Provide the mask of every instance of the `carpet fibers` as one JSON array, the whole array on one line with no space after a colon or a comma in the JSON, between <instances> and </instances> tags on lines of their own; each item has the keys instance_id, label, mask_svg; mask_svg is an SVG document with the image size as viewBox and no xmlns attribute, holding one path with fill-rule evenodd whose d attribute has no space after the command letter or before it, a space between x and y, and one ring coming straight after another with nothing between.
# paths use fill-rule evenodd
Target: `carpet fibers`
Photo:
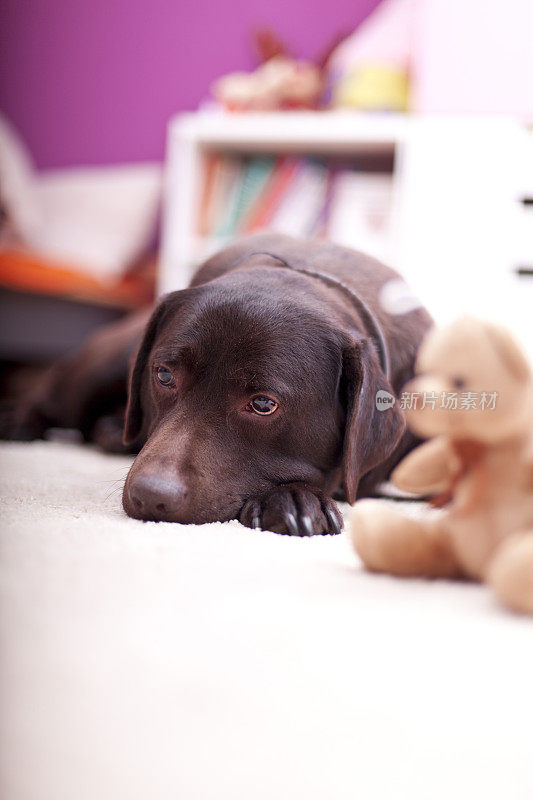
<instances>
[{"instance_id":1,"label":"carpet fibers","mask_svg":"<svg viewBox=\"0 0 533 800\"><path fill-rule=\"evenodd\" d=\"M120 507L120 490L130 459L103 455L89 448L55 443L6 444L1 447L1 797L10 800L227 800L423 798L532 800L533 794L533 622L502 611L484 587L466 583L405 581L364 573L345 536L301 539L248 530L236 523L189 526L138 522L125 517Z\"/></svg>"}]
</instances>

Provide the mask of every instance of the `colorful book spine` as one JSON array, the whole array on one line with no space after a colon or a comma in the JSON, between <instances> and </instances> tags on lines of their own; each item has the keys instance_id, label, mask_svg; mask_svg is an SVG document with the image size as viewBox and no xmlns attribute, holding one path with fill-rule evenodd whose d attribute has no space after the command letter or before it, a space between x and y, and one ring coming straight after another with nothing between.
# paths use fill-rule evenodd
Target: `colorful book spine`
<instances>
[{"instance_id":1,"label":"colorful book spine","mask_svg":"<svg viewBox=\"0 0 533 800\"><path fill-rule=\"evenodd\" d=\"M274 216L270 225L276 231L303 238L308 237L319 216L325 201L328 169L324 164L307 158L302 164Z\"/></svg>"},{"instance_id":2,"label":"colorful book spine","mask_svg":"<svg viewBox=\"0 0 533 800\"><path fill-rule=\"evenodd\" d=\"M263 156L249 159L246 164L240 185L238 185L233 204L228 210L227 216L222 226L221 235L232 235L237 232L242 220L263 190L273 170L275 161L272 157Z\"/></svg>"},{"instance_id":3,"label":"colorful book spine","mask_svg":"<svg viewBox=\"0 0 533 800\"><path fill-rule=\"evenodd\" d=\"M267 228L270 223L296 175L303 161L299 158L287 156L279 158L276 162L269 179L263 190L242 220L239 229L239 233L249 233Z\"/></svg>"},{"instance_id":4,"label":"colorful book spine","mask_svg":"<svg viewBox=\"0 0 533 800\"><path fill-rule=\"evenodd\" d=\"M237 157L227 156L224 161L224 167L218 189L218 196L215 200L216 206L214 217L211 229L213 235L220 237L229 237L232 232L233 217L234 209L238 201L245 172L245 163L243 159Z\"/></svg>"},{"instance_id":5,"label":"colorful book spine","mask_svg":"<svg viewBox=\"0 0 533 800\"><path fill-rule=\"evenodd\" d=\"M209 226L210 209L211 205L216 172L217 172L222 156L216 153L209 153L204 160L204 178L198 213L198 234L203 237L207 237L211 232Z\"/></svg>"}]
</instances>

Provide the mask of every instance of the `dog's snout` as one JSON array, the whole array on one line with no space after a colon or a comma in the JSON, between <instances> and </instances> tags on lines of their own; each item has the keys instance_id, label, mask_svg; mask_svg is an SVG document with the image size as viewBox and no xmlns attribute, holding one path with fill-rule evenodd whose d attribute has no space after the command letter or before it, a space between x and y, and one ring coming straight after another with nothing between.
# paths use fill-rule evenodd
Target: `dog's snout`
<instances>
[{"instance_id":1,"label":"dog's snout","mask_svg":"<svg viewBox=\"0 0 533 800\"><path fill-rule=\"evenodd\" d=\"M133 515L148 520L178 520L187 492L185 485L176 479L172 479L155 475L139 475L132 479L127 489L128 497Z\"/></svg>"}]
</instances>

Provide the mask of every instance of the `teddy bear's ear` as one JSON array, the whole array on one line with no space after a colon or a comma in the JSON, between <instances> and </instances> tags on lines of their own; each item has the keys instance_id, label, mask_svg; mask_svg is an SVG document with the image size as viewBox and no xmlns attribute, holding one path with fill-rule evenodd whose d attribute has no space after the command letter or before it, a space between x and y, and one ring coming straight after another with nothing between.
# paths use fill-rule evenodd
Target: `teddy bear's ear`
<instances>
[{"instance_id":1,"label":"teddy bear's ear","mask_svg":"<svg viewBox=\"0 0 533 800\"><path fill-rule=\"evenodd\" d=\"M502 327L492 324L485 324L485 330L490 341L499 355L503 363L514 377L519 380L526 380L530 377L531 373L528 361L509 331Z\"/></svg>"}]
</instances>

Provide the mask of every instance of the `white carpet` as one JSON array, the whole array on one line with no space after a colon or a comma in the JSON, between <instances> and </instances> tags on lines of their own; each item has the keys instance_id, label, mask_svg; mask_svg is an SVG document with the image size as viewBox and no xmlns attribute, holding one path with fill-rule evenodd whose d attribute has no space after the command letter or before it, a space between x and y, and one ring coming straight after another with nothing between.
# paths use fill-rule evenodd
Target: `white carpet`
<instances>
[{"instance_id":1,"label":"white carpet","mask_svg":"<svg viewBox=\"0 0 533 800\"><path fill-rule=\"evenodd\" d=\"M11 800L223 800L423 798L532 800L533 787L533 622L502 612L482 586L441 582L403 581L364 573L344 536L297 539L250 531L236 523L189 526L137 522L124 517L113 482L125 475L130 459L105 456L77 446L36 443L2 445L1 712L2 799Z\"/></svg>"}]
</instances>

